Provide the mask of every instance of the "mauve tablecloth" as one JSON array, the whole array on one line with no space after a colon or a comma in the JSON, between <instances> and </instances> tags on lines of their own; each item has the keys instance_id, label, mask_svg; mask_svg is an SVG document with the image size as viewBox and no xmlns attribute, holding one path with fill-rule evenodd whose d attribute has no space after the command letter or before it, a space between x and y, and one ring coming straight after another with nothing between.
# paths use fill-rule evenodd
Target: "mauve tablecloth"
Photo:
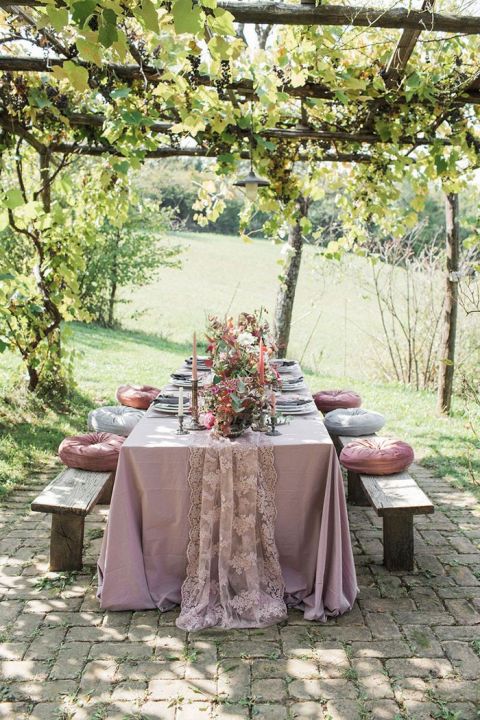
<instances>
[{"instance_id":1,"label":"mauve tablecloth","mask_svg":"<svg viewBox=\"0 0 480 720\"><path fill-rule=\"evenodd\" d=\"M190 497L187 479L190 435L176 436L177 419L160 415L156 417L144 417L136 426L121 449L106 531L98 564L99 578L98 594L102 608L114 610L169 609L180 603L182 583L185 577L189 522ZM350 610L358 593L341 471L332 442L318 414L293 418L289 424L280 427L281 435L273 438L277 482L276 501L277 505L276 540L289 606L303 607L306 620L323 620Z\"/></svg>"}]
</instances>

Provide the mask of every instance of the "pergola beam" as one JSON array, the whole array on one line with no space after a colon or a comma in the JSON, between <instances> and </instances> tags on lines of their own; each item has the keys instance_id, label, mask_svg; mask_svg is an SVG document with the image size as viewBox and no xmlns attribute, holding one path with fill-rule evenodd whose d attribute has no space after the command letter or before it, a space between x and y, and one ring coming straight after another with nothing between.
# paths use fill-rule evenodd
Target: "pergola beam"
<instances>
[{"instance_id":1,"label":"pergola beam","mask_svg":"<svg viewBox=\"0 0 480 720\"><path fill-rule=\"evenodd\" d=\"M111 155L119 157L125 157L120 151L111 146L98 146L80 145L73 143L54 143L49 146L49 150L54 153L93 156ZM216 158L217 152L208 148L199 147L195 148L174 148L167 146L162 146L158 148L145 152L144 157L149 159L154 158L179 157L195 157ZM298 157L298 162L320 162L369 163L373 159L370 155L363 153L331 153L327 152L321 156L302 154ZM239 154L242 159L249 160L251 155L246 151Z\"/></svg>"},{"instance_id":2,"label":"pergola beam","mask_svg":"<svg viewBox=\"0 0 480 720\"><path fill-rule=\"evenodd\" d=\"M435 31L471 34L480 34L480 16L432 13L429 9L411 10L405 8L394 8L390 9L339 5L298 5L275 2L238 2L238 0L219 0L217 6L232 13L237 22L276 25L310 25L371 27Z\"/></svg>"},{"instance_id":3,"label":"pergola beam","mask_svg":"<svg viewBox=\"0 0 480 720\"><path fill-rule=\"evenodd\" d=\"M363 144L377 144L381 143L388 144L388 141L383 140L379 135L373 132L350 132L338 130L312 129L267 128L256 133L262 137L301 141L308 140L323 142L343 142ZM101 129L106 121L104 116L100 114L76 113L65 114L72 126L80 126L93 127ZM431 144L432 138L420 137L402 137L394 142L405 145L418 146ZM158 122L148 126L148 131L155 133L169 134L173 125L169 122ZM250 130L237 130L239 136L250 137ZM436 139L434 140L446 145L451 143L448 138ZM0 124L3 116L0 112Z\"/></svg>"},{"instance_id":4,"label":"pergola beam","mask_svg":"<svg viewBox=\"0 0 480 720\"><path fill-rule=\"evenodd\" d=\"M310 5L263 1L264 2L238 2L238 0L219 0L218 7L232 13L236 21L242 23L277 25L313 25L372 27L420 30L473 34L480 34L480 17L471 15L458 15L435 13L428 10L410 10L406 8L383 8L335 5ZM0 9L8 10L15 6L39 7L45 4L37 0L18 0L14 2L0 0Z\"/></svg>"},{"instance_id":5,"label":"pergola beam","mask_svg":"<svg viewBox=\"0 0 480 720\"><path fill-rule=\"evenodd\" d=\"M42 58L25 56L0 55L0 71L50 73L53 67L62 65L64 60L60 58L52 58L47 61ZM151 67L145 66L141 68L137 65L129 64L105 63L102 68L127 83L136 80L147 81L153 83L161 81L162 77L162 71ZM294 87L282 84L281 91L292 97L332 100L336 99L334 91L330 88L319 83L307 83L302 87ZM228 89L247 96L256 96L252 80L242 79L226 85ZM480 87L473 86L466 89L455 101L464 104L480 104ZM210 76L199 75L197 79L198 84L204 86L215 86ZM88 68L88 63L76 60L76 64Z\"/></svg>"}]
</instances>

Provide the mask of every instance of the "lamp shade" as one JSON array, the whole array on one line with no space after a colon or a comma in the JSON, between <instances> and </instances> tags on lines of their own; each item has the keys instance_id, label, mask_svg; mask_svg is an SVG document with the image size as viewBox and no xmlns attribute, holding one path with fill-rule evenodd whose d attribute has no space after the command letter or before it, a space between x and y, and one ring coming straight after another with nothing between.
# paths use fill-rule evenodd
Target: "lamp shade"
<instances>
[{"instance_id":1,"label":"lamp shade","mask_svg":"<svg viewBox=\"0 0 480 720\"><path fill-rule=\"evenodd\" d=\"M246 195L249 200L254 200L257 194L258 187L265 187L270 185L269 181L266 180L257 176L252 168L249 173L244 177L235 182L234 186L240 187L244 187Z\"/></svg>"}]
</instances>

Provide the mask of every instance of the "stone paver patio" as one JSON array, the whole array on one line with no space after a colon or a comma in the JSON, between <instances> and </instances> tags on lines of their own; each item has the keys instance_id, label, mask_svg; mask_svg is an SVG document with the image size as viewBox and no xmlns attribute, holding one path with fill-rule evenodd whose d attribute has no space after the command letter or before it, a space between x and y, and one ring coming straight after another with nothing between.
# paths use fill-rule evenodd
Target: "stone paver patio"
<instances>
[{"instance_id":1,"label":"stone paver patio","mask_svg":"<svg viewBox=\"0 0 480 720\"><path fill-rule=\"evenodd\" d=\"M436 718L471 720L480 718L480 510L473 497L434 477L417 465L413 474L436 505L436 514L416 519L416 571L409 573L387 573L382 566L382 525L370 509L349 508L360 593L352 613L324 624L305 623L300 612L290 611L288 622L263 631L207 632L188 635L174 627L176 612L101 612L95 597L95 563L108 510L101 507L87 519L87 547L85 572L61 577L47 574L49 518L29 512L29 502L47 480L42 475L10 497L1 512L1 643L0 718L40 720L127 719L169 720L253 718L279 720L289 718L343 720Z\"/></svg>"}]
</instances>

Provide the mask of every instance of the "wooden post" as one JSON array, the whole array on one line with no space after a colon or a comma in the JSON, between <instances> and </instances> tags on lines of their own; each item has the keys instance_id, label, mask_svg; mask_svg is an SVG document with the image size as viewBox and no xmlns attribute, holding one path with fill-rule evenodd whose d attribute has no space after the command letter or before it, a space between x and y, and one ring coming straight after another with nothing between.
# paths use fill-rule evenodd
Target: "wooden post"
<instances>
[{"instance_id":1,"label":"wooden post","mask_svg":"<svg viewBox=\"0 0 480 720\"><path fill-rule=\"evenodd\" d=\"M298 202L299 216L294 225L290 226L288 241L289 254L287 259L284 280L279 288L276 301L275 318L275 338L278 348L278 358L285 358L287 353L295 294L300 269L303 245L303 236L300 222L308 213L309 201L301 197Z\"/></svg>"},{"instance_id":2,"label":"wooden post","mask_svg":"<svg viewBox=\"0 0 480 720\"><path fill-rule=\"evenodd\" d=\"M386 513L383 517L384 566L390 571L401 570L409 571L413 569L414 561L413 515L403 512Z\"/></svg>"},{"instance_id":3,"label":"wooden post","mask_svg":"<svg viewBox=\"0 0 480 720\"><path fill-rule=\"evenodd\" d=\"M450 193L445 195L446 237L446 258L445 297L444 301L442 337L440 347L437 409L439 413L449 414L451 407L454 372L455 347L458 307L458 281L459 259L459 206L457 193Z\"/></svg>"},{"instance_id":4,"label":"wooden post","mask_svg":"<svg viewBox=\"0 0 480 720\"><path fill-rule=\"evenodd\" d=\"M52 520L50 546L50 571L59 571L80 570L82 567L82 557L84 533L84 525L85 519L84 515L79 515L71 513L66 514L52 513Z\"/></svg>"},{"instance_id":5,"label":"wooden post","mask_svg":"<svg viewBox=\"0 0 480 720\"><path fill-rule=\"evenodd\" d=\"M357 506L369 506L370 504L369 500L364 491L359 474L351 470L347 470L347 485L348 489L347 498L348 503Z\"/></svg>"}]
</instances>

